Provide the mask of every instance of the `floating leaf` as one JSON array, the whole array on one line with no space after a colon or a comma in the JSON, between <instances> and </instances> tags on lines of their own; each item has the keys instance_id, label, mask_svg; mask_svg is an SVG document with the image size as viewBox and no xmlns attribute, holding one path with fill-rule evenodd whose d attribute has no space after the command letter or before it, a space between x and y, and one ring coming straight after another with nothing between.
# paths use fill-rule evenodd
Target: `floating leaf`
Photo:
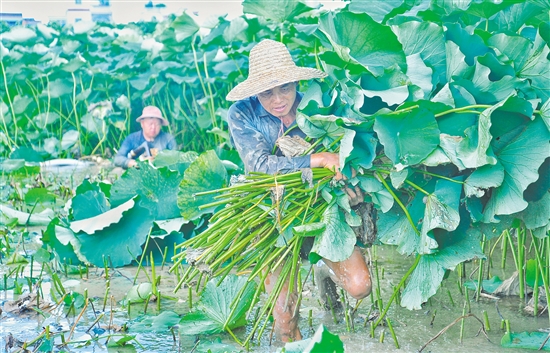
<instances>
[{"instance_id":1,"label":"floating leaf","mask_svg":"<svg viewBox=\"0 0 550 353\"><path fill-rule=\"evenodd\" d=\"M148 316L144 317L139 321L135 321L131 324L129 328L131 332L160 332L167 331L173 326L177 325L181 319L179 315L172 311L163 311L157 316Z\"/></svg>"},{"instance_id":2,"label":"floating leaf","mask_svg":"<svg viewBox=\"0 0 550 353\"><path fill-rule=\"evenodd\" d=\"M485 292L489 293L493 293L502 283L502 281L498 276L494 276L490 279L482 280L482 288ZM476 280L472 280L464 282L464 287L470 290L472 290L477 291L478 287L478 281Z\"/></svg>"},{"instance_id":3,"label":"floating leaf","mask_svg":"<svg viewBox=\"0 0 550 353\"><path fill-rule=\"evenodd\" d=\"M255 282L248 282L246 277L240 277L233 275L229 275L218 285L218 279L211 279L207 284L201 296L199 304L199 310L186 315L182 319L180 323L180 332L190 335L197 334L209 334L223 332L226 328L231 329L245 325L246 321L245 315L251 304L256 288ZM237 296L244 288L242 295L236 301Z\"/></svg>"},{"instance_id":4,"label":"floating leaf","mask_svg":"<svg viewBox=\"0 0 550 353\"><path fill-rule=\"evenodd\" d=\"M549 334L545 332L523 332L519 333L509 332L502 337L501 342L501 346L507 348L525 349L538 350L550 351L550 343L547 339ZM543 344L545 345L541 348Z\"/></svg>"}]
</instances>

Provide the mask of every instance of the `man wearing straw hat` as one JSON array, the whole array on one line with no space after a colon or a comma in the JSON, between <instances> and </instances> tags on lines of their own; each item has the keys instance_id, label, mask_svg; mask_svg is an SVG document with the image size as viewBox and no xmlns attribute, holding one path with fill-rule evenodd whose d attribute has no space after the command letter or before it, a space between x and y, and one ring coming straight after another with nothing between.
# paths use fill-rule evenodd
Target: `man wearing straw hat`
<instances>
[{"instance_id":1,"label":"man wearing straw hat","mask_svg":"<svg viewBox=\"0 0 550 353\"><path fill-rule=\"evenodd\" d=\"M114 159L114 164L125 169L137 166L136 159L147 160L152 160L158 152L164 149L172 150L176 148L176 143L174 137L168 133L161 131L161 126L169 126L168 120L162 114L159 108L152 106L147 106L143 109L142 114L135 120L141 124L141 130L128 135L122 144Z\"/></svg>"},{"instance_id":2,"label":"man wearing straw hat","mask_svg":"<svg viewBox=\"0 0 550 353\"><path fill-rule=\"evenodd\" d=\"M326 77L325 73L316 69L296 66L284 44L271 40L263 40L251 50L249 60L249 74L247 79L232 89L227 96L228 101L238 101L232 105L228 113L228 124L232 140L248 171L262 172L270 174L290 172L302 168L324 167L336 170L340 179L339 166L339 155L332 153L324 152L295 157L286 157L280 151L272 155L277 140L283 135L305 137L305 134L296 125L296 109L302 97L296 90L297 81ZM326 259L319 262L323 266L316 266L316 277L323 301L334 304L338 299L334 282L342 287L354 298L360 299L369 295L371 291L370 273L363 255L356 246L351 256L346 260L339 262L333 262ZM275 330L278 337L285 342L300 340L301 336L298 326L297 293L292 293L287 298L288 282L281 292L273 311ZM364 198L361 192L345 188L352 205L359 204ZM266 291L272 292L280 268L267 276L265 283Z\"/></svg>"}]
</instances>

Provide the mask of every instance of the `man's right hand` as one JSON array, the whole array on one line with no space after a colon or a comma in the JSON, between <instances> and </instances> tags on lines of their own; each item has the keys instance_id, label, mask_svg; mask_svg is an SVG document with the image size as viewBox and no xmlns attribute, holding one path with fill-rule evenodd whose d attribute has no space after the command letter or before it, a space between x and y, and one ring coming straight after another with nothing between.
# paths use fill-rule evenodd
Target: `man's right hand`
<instances>
[{"instance_id":1,"label":"man's right hand","mask_svg":"<svg viewBox=\"0 0 550 353\"><path fill-rule=\"evenodd\" d=\"M129 161L127 165L128 168L136 167L137 165L137 164L136 160L133 159L129 160Z\"/></svg>"}]
</instances>

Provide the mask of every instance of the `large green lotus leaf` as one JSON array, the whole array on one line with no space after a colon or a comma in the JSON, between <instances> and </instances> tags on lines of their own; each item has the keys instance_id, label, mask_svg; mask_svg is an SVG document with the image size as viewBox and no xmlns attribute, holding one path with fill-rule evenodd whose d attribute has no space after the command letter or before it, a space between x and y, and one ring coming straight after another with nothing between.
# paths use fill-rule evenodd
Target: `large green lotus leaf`
<instances>
[{"instance_id":1,"label":"large green lotus leaf","mask_svg":"<svg viewBox=\"0 0 550 353\"><path fill-rule=\"evenodd\" d=\"M444 23L447 29L445 33L447 41L453 41L459 48L461 53L463 53L465 62L470 66L475 65L475 58L486 54L490 50L480 36L476 34L471 34L458 23ZM452 59L452 56L449 56L449 52L447 50L447 60ZM450 73L448 72L448 78Z\"/></svg>"},{"instance_id":2,"label":"large green lotus leaf","mask_svg":"<svg viewBox=\"0 0 550 353\"><path fill-rule=\"evenodd\" d=\"M386 16L404 4L404 0L373 0L369 1L359 0L351 0L349 7L349 11L356 13L366 13L372 18L379 23L383 23Z\"/></svg>"},{"instance_id":3,"label":"large green lotus leaf","mask_svg":"<svg viewBox=\"0 0 550 353\"><path fill-rule=\"evenodd\" d=\"M341 139L340 146L340 164L343 174L350 178L351 178L351 167L360 167L366 169L370 169L376 156L377 139L373 135L372 133L350 130L351 129L345 129L344 137Z\"/></svg>"},{"instance_id":4,"label":"large green lotus leaf","mask_svg":"<svg viewBox=\"0 0 550 353\"><path fill-rule=\"evenodd\" d=\"M34 106L32 104L34 100L30 97L29 96L25 96L17 95L13 100L13 107L15 115L23 114L27 109L31 110Z\"/></svg>"},{"instance_id":5,"label":"large green lotus leaf","mask_svg":"<svg viewBox=\"0 0 550 353\"><path fill-rule=\"evenodd\" d=\"M81 220L97 216L106 212L110 209L107 199L104 193L100 190L87 190L77 194L71 201L71 208L70 213L75 221Z\"/></svg>"},{"instance_id":6,"label":"large green lotus leaf","mask_svg":"<svg viewBox=\"0 0 550 353\"><path fill-rule=\"evenodd\" d=\"M385 213L378 214L379 218L377 222L378 232L378 238L382 243L390 245L397 245L397 250L399 253L409 255L420 250L420 232L416 230L420 227L420 222L424 214L425 207L423 201L423 194L418 193L414 200L406 207L414 224L414 228L399 205L395 204L391 210Z\"/></svg>"},{"instance_id":7,"label":"large green lotus leaf","mask_svg":"<svg viewBox=\"0 0 550 353\"><path fill-rule=\"evenodd\" d=\"M462 262L477 258L485 258L480 246L480 236L479 232L465 233L460 240L442 249L438 253L432 254L422 255L419 263L411 275L406 287L403 292L402 296L401 305L411 310L416 309L421 309L421 305L437 292L443 278L444 274L447 269L453 269Z\"/></svg>"},{"instance_id":8,"label":"large green lotus leaf","mask_svg":"<svg viewBox=\"0 0 550 353\"><path fill-rule=\"evenodd\" d=\"M361 189L368 193L371 197L374 204L380 207L380 208L384 213L389 211L392 207L394 203L394 199L389 192L383 185L379 180L372 176L364 175L357 176Z\"/></svg>"},{"instance_id":9,"label":"large green lotus leaf","mask_svg":"<svg viewBox=\"0 0 550 353\"><path fill-rule=\"evenodd\" d=\"M418 54L426 65L433 70L433 84L445 83L446 67L446 52L445 39L442 27L434 23L428 22L410 21L391 27L397 36L403 47L403 51L407 57ZM410 76L416 74L414 65L412 68L407 58L407 75Z\"/></svg>"},{"instance_id":10,"label":"large green lotus leaf","mask_svg":"<svg viewBox=\"0 0 550 353\"><path fill-rule=\"evenodd\" d=\"M394 165L401 164L405 166L410 165L418 164L432 152L439 144L439 136L440 134L435 117L430 111L421 108L412 111L408 113L380 115L376 117L374 128L384 148L384 152L392 161Z\"/></svg>"},{"instance_id":11,"label":"large green lotus leaf","mask_svg":"<svg viewBox=\"0 0 550 353\"><path fill-rule=\"evenodd\" d=\"M419 98L425 99L429 99L434 86L433 87L432 80L432 74L433 70L424 63L419 54L414 54L406 57L407 65L408 67L407 74L412 84L417 86L421 89L422 93Z\"/></svg>"},{"instance_id":12,"label":"large green lotus leaf","mask_svg":"<svg viewBox=\"0 0 550 353\"><path fill-rule=\"evenodd\" d=\"M504 178L504 167L499 163L492 165L486 165L476 169L465 181L464 186L465 197L477 197L479 198L485 195L486 190L500 186Z\"/></svg>"},{"instance_id":13,"label":"large green lotus leaf","mask_svg":"<svg viewBox=\"0 0 550 353\"><path fill-rule=\"evenodd\" d=\"M285 22L283 21L291 20L303 13L310 11L313 9L300 1L296 0L244 0L242 4L243 8L243 13L261 16L278 24Z\"/></svg>"},{"instance_id":14,"label":"large green lotus leaf","mask_svg":"<svg viewBox=\"0 0 550 353\"><path fill-rule=\"evenodd\" d=\"M457 164L458 169L471 168L477 168L489 164L495 164L496 160L490 146L492 136L490 132L491 124L491 116L493 112L502 106L506 102L502 102L485 110L479 115L477 124L467 128L464 132L465 136L458 144L456 151L456 155L464 168Z\"/></svg>"},{"instance_id":15,"label":"large green lotus leaf","mask_svg":"<svg viewBox=\"0 0 550 353\"><path fill-rule=\"evenodd\" d=\"M506 215L515 213L524 210L528 204L524 199L523 194L528 185L536 181L539 177L538 170L544 160L550 156L550 151L548 147L548 141L550 138L550 134L546 128L542 119L537 117L534 121L530 121L521 127L521 131L506 145L499 150L495 152L498 159L504 168L505 173L502 185L494 190L484 212L484 222L489 222L493 220L494 215Z\"/></svg>"},{"instance_id":16,"label":"large green lotus leaf","mask_svg":"<svg viewBox=\"0 0 550 353\"><path fill-rule=\"evenodd\" d=\"M537 201L547 194L548 190L550 190L550 173L547 172L550 171L550 158L547 158L539 168L539 179L534 183L530 184L524 193L524 197L526 201L531 202Z\"/></svg>"},{"instance_id":17,"label":"large green lotus leaf","mask_svg":"<svg viewBox=\"0 0 550 353\"><path fill-rule=\"evenodd\" d=\"M183 335L197 335L202 334L206 335L219 333L223 332L223 329L218 322L211 318L205 313L201 311L193 311L183 316L183 317L179 323L179 333Z\"/></svg>"},{"instance_id":18,"label":"large green lotus leaf","mask_svg":"<svg viewBox=\"0 0 550 353\"><path fill-rule=\"evenodd\" d=\"M218 285L219 279L211 279L207 284L201 296L199 304L199 309L216 322L221 330L230 329L246 325L246 313L252 304L254 293L256 289L256 283L252 281L248 283L248 278L244 276L229 275Z\"/></svg>"},{"instance_id":19,"label":"large green lotus leaf","mask_svg":"<svg viewBox=\"0 0 550 353\"><path fill-rule=\"evenodd\" d=\"M516 215L516 217L523 220L527 229L533 229L542 227L548 225L550 220L550 193L546 192L543 197L539 200L534 202L530 202L527 208Z\"/></svg>"},{"instance_id":20,"label":"large green lotus leaf","mask_svg":"<svg viewBox=\"0 0 550 353\"><path fill-rule=\"evenodd\" d=\"M175 38L176 42L181 42L197 33L200 28L197 24L193 19L193 18L186 13L184 13L179 16L170 24L170 28L174 30Z\"/></svg>"},{"instance_id":21,"label":"large green lotus leaf","mask_svg":"<svg viewBox=\"0 0 550 353\"><path fill-rule=\"evenodd\" d=\"M66 79L60 79L62 78L51 81L49 81L47 86L40 95L40 97L47 97L51 99L55 98L59 98L65 95L69 94L73 92L73 85L71 81Z\"/></svg>"},{"instance_id":22,"label":"large green lotus leaf","mask_svg":"<svg viewBox=\"0 0 550 353\"><path fill-rule=\"evenodd\" d=\"M54 202L57 198L57 196L49 190L45 188L39 187L41 188L32 188L28 190L24 197L25 202L27 205L46 204L50 204Z\"/></svg>"},{"instance_id":23,"label":"large green lotus leaf","mask_svg":"<svg viewBox=\"0 0 550 353\"><path fill-rule=\"evenodd\" d=\"M237 40L242 40L242 41L246 40L246 34L245 36L246 31L249 26L245 19L241 17L236 18L232 19L228 27L225 28L223 32L223 37L226 43L230 43Z\"/></svg>"},{"instance_id":24,"label":"large green lotus leaf","mask_svg":"<svg viewBox=\"0 0 550 353\"><path fill-rule=\"evenodd\" d=\"M111 196L110 200L113 208L120 205L139 194L142 205L150 209L155 218L159 220L174 218L180 216L180 211L177 204L177 193L179 185L184 176L178 172L170 171L166 166L158 169L151 166L147 163L142 163L139 169L135 168L130 168L119 179L115 181L111 189Z\"/></svg>"},{"instance_id":25,"label":"large green lotus leaf","mask_svg":"<svg viewBox=\"0 0 550 353\"><path fill-rule=\"evenodd\" d=\"M426 205L421 230L421 237L419 251L421 253L430 253L433 249L437 248L437 243L427 234L435 229L443 229L448 231L452 231L456 229L460 222L460 217L458 208L462 186L460 183L452 182L443 179L436 182L435 191L426 197Z\"/></svg>"},{"instance_id":26,"label":"large green lotus leaf","mask_svg":"<svg viewBox=\"0 0 550 353\"><path fill-rule=\"evenodd\" d=\"M516 90L526 86L527 83L517 77L505 76L496 81L491 80L490 76L492 73L490 68L480 63L477 57L474 68L475 68L472 79L458 79L454 82L464 87L468 92L474 96L477 103L484 104L494 104L505 99L516 92Z\"/></svg>"},{"instance_id":27,"label":"large green lotus leaf","mask_svg":"<svg viewBox=\"0 0 550 353\"><path fill-rule=\"evenodd\" d=\"M410 276L408 283L402 294L401 306L405 307L410 310L417 310L421 309L421 305L437 292L446 270L435 260L434 255L423 255L420 260L417 266Z\"/></svg>"},{"instance_id":28,"label":"large green lotus leaf","mask_svg":"<svg viewBox=\"0 0 550 353\"><path fill-rule=\"evenodd\" d=\"M521 67L522 68L530 53L533 45L529 40L522 36L518 35L511 35L503 33L497 33L487 40L488 45L497 49L509 59L513 62L514 67L518 72Z\"/></svg>"},{"instance_id":29,"label":"large green lotus leaf","mask_svg":"<svg viewBox=\"0 0 550 353\"><path fill-rule=\"evenodd\" d=\"M509 0L505 1L491 0L478 0L470 3L466 11L466 13L481 17L487 19L491 18L492 16L506 8L516 3L524 1L525 0Z\"/></svg>"},{"instance_id":30,"label":"large green lotus leaf","mask_svg":"<svg viewBox=\"0 0 550 353\"><path fill-rule=\"evenodd\" d=\"M54 112L48 112L46 113L41 113L34 117L33 121L36 126L41 129L45 129L48 125L52 124L60 120L61 119L60 115Z\"/></svg>"},{"instance_id":31,"label":"large green lotus leaf","mask_svg":"<svg viewBox=\"0 0 550 353\"><path fill-rule=\"evenodd\" d=\"M285 344L283 350L279 350L276 352L295 353L343 353L345 352L343 343L339 336L330 332L321 324L311 338L295 342Z\"/></svg>"},{"instance_id":32,"label":"large green lotus leaf","mask_svg":"<svg viewBox=\"0 0 550 353\"><path fill-rule=\"evenodd\" d=\"M508 7L497 13L494 17L489 20L488 27L489 31L509 32L513 33L518 31L529 19L544 11L543 8L529 1L523 1Z\"/></svg>"},{"instance_id":33,"label":"large green lotus leaf","mask_svg":"<svg viewBox=\"0 0 550 353\"><path fill-rule=\"evenodd\" d=\"M335 111L334 107L336 98L336 92L332 95L329 94L330 90L326 83L322 83L312 82L305 93L299 105L296 120L297 124L306 135L313 138L320 138L328 135L335 138L345 132L337 123L338 117L331 114Z\"/></svg>"},{"instance_id":34,"label":"large green lotus leaf","mask_svg":"<svg viewBox=\"0 0 550 353\"><path fill-rule=\"evenodd\" d=\"M116 223L97 231L92 236L82 232L75 235L78 240L78 244L72 243L79 258L85 258L87 263L90 263L98 267L104 267L103 259L108 258L109 263L114 267L120 267L129 264L141 254L142 250L141 246L144 244L152 226L153 218L149 210L136 202L133 207L123 213L122 218Z\"/></svg>"},{"instance_id":35,"label":"large green lotus leaf","mask_svg":"<svg viewBox=\"0 0 550 353\"><path fill-rule=\"evenodd\" d=\"M141 321L135 321L130 325L129 330L132 332L166 332L172 327L178 324L181 319L179 315L172 311L163 311L157 316L149 316L143 317Z\"/></svg>"},{"instance_id":36,"label":"large green lotus leaf","mask_svg":"<svg viewBox=\"0 0 550 353\"><path fill-rule=\"evenodd\" d=\"M22 43L34 38L37 36L35 32L31 29L26 27L18 27L20 26L11 28L9 32L5 33L2 34L2 39L17 43Z\"/></svg>"},{"instance_id":37,"label":"large green lotus leaf","mask_svg":"<svg viewBox=\"0 0 550 353\"><path fill-rule=\"evenodd\" d=\"M193 220L199 218L201 215L213 212L215 208L201 209L200 211L199 206L214 202L214 198L215 194L200 196L194 194L201 192L219 189L227 185L227 173L226 169L214 151L210 150L200 155L188 168L183 179L180 184L177 196L177 202L181 215L187 220Z\"/></svg>"},{"instance_id":38,"label":"large green lotus leaf","mask_svg":"<svg viewBox=\"0 0 550 353\"><path fill-rule=\"evenodd\" d=\"M550 54L550 49L547 44L538 33L537 34L534 45L529 53L529 56L524 65L518 70L517 77L524 79L528 79L531 83L531 87L534 88L538 96L544 101L550 99L550 65L548 65L548 58Z\"/></svg>"},{"instance_id":39,"label":"large green lotus leaf","mask_svg":"<svg viewBox=\"0 0 550 353\"><path fill-rule=\"evenodd\" d=\"M359 63L364 66L376 76L380 76L384 73L384 69L396 65L402 68L406 67L405 56L401 45L394 34L389 27L379 24L366 14L357 14L345 12L334 13L330 12L321 16L319 20L319 28L327 37L334 48L334 50L344 61L354 63Z\"/></svg>"},{"instance_id":40,"label":"large green lotus leaf","mask_svg":"<svg viewBox=\"0 0 550 353\"><path fill-rule=\"evenodd\" d=\"M403 103L409 96L409 88L407 84L412 80L398 68L394 66L384 69L384 74L378 77L368 72L362 75L360 81L360 86L364 95L369 98L374 99L380 99L389 106Z\"/></svg>"},{"instance_id":41,"label":"large green lotus leaf","mask_svg":"<svg viewBox=\"0 0 550 353\"><path fill-rule=\"evenodd\" d=\"M68 237L62 235L69 232L72 237L72 232L68 229L62 226L59 218L54 218L48 225L41 238L43 244L43 248L49 247L54 250L55 253L59 262L74 265L80 264L80 260L75 253L74 249L70 242Z\"/></svg>"},{"instance_id":42,"label":"large green lotus leaf","mask_svg":"<svg viewBox=\"0 0 550 353\"><path fill-rule=\"evenodd\" d=\"M506 348L525 349L537 350L550 351L550 343L547 339L548 337L548 333L535 331L536 332L519 332L521 333L509 332L505 333L501 340L501 346ZM544 342L544 347L540 348L543 344Z\"/></svg>"},{"instance_id":43,"label":"large green lotus leaf","mask_svg":"<svg viewBox=\"0 0 550 353\"><path fill-rule=\"evenodd\" d=\"M131 199L126 202L99 214L71 222L71 230L76 233L80 232L84 232L88 234L92 234L109 226L120 221L124 212L134 207L135 203L135 199ZM97 209L95 208L90 208L91 212L96 213ZM96 206L93 203L91 206ZM86 207L85 205L80 207Z\"/></svg>"},{"instance_id":44,"label":"large green lotus leaf","mask_svg":"<svg viewBox=\"0 0 550 353\"><path fill-rule=\"evenodd\" d=\"M162 150L155 158L153 163L156 168L167 167L171 170L175 170L182 174L189 166L192 162L198 158L198 153L193 151L185 152L178 151L172 150Z\"/></svg>"},{"instance_id":45,"label":"large green lotus leaf","mask_svg":"<svg viewBox=\"0 0 550 353\"><path fill-rule=\"evenodd\" d=\"M354 232L346 222L339 209L338 204L334 203L328 207L323 214L322 221L326 226L325 230L322 234L315 237L314 244L310 252L315 255L309 255L315 257L319 256L334 262L342 261L350 257L353 251L356 240L356 236Z\"/></svg>"}]
</instances>

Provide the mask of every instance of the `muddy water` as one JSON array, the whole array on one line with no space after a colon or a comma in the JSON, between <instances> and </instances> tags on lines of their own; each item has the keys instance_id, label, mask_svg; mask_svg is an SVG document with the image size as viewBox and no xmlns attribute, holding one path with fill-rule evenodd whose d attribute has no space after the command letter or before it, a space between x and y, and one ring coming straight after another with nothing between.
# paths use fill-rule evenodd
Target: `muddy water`
<instances>
[{"instance_id":1,"label":"muddy water","mask_svg":"<svg viewBox=\"0 0 550 353\"><path fill-rule=\"evenodd\" d=\"M179 332L157 332L131 333L141 345L135 344L131 347L113 349L106 347L104 338L92 342L93 335L106 335L110 333L91 326L99 315L106 314L99 322L104 326L109 324L112 311L113 315L112 323L119 326L143 318L144 304L133 304L129 312L120 302L133 284L136 271L135 266L109 271L110 294L114 297L113 305L102 306L106 288L105 274L102 269L91 269L87 277L61 275L66 290L81 293L86 291L93 302L95 311L90 308L78 321L79 312L67 314L67 310L57 310L42 316L32 312L22 315L3 312L0 317L0 347L6 346L5 337L10 333L19 341L29 341L37 337L48 324L53 332L65 331L65 339L77 320L71 341L90 341L85 347L69 346L71 352L190 352L205 352L210 348L214 352L245 352L226 334L195 337ZM400 347L398 351L387 327L379 326L376 330L374 339L370 337L369 325L363 325L373 303L370 297L363 301L354 320L354 332L349 332L342 316L338 318L339 323L335 324L331 314L320 310L316 291L311 283L306 284L301 309L302 318L300 324L304 338L311 337L315 328L322 324L330 331L339 335L346 347L346 352L416 352L441 330L461 316L466 297L458 291L456 272L452 272L435 296L418 311L410 311L394 304L387 315L392 321ZM460 341L460 323L456 324L427 346L423 352L525 352L525 350L501 348L500 342L504 332L500 327L502 318L510 320L512 332L533 331L550 327L547 316L538 318L529 317L522 312L523 305L517 297L496 300L484 298L474 301L474 293L470 291L470 312L483 321L483 310L488 313L490 328L487 339L480 331L481 324L472 317L465 319L463 337ZM377 247L376 252L382 297L386 303L393 289L414 260L401 256L392 247ZM182 315L189 311L187 289L174 294L175 277L164 268L155 269L161 277L160 291L174 298L161 300L161 311L170 310ZM259 342L249 348L251 352L276 352L282 345L275 343L269 344L269 329ZM492 274L506 279L513 270L510 265L506 270L491 268ZM18 297L11 291L0 291L0 303L12 300ZM148 315L159 314L156 303L149 303L147 310ZM137 277L137 283L149 282L147 277L142 270ZM43 293L49 293L51 284L44 275ZM234 331L239 338L245 338L248 327ZM466 273L471 273L477 264L473 263L467 265ZM307 317L312 311L312 324L309 328ZM0 276L10 269L5 266L0 268ZM33 270L35 274L40 270L37 265ZM384 332L384 341L380 342L381 333ZM350 300L350 305L355 305L355 300ZM29 275L28 265L24 274ZM149 276L152 272L147 268Z\"/></svg>"}]
</instances>

